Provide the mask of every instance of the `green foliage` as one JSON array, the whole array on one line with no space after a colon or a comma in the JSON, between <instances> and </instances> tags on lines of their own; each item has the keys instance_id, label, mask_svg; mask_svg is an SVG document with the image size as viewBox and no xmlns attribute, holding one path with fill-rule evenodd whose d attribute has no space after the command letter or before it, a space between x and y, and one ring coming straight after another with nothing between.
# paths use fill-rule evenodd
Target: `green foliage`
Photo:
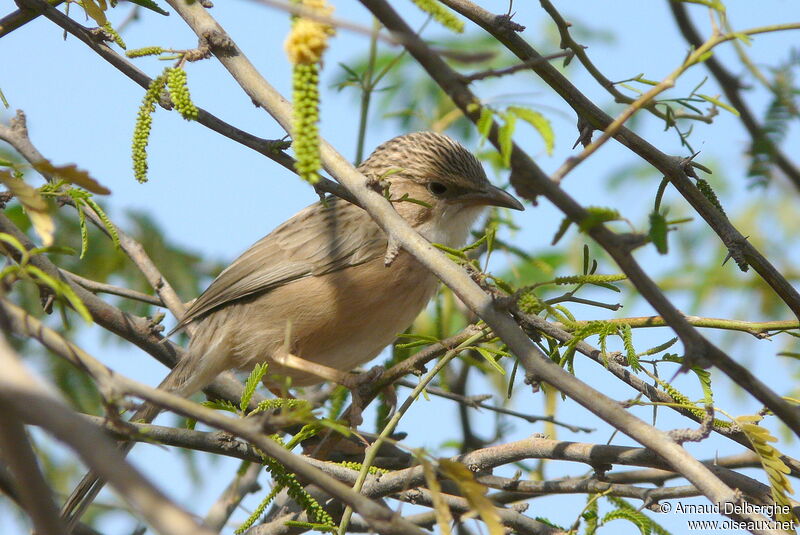
<instances>
[{"instance_id":1,"label":"green foliage","mask_svg":"<svg viewBox=\"0 0 800 535\"><path fill-rule=\"evenodd\" d=\"M508 352L499 350L490 347L476 346L466 349L473 349L479 353L496 371L502 375L505 375L506 371L496 360L496 356L505 357L512 357Z\"/></svg>"},{"instance_id":2,"label":"green foliage","mask_svg":"<svg viewBox=\"0 0 800 535\"><path fill-rule=\"evenodd\" d=\"M504 122L500 127L498 133L498 141L500 148L500 153L504 167L509 167L510 163L513 146L513 136L517 119L517 115L510 113L506 113L502 115Z\"/></svg>"},{"instance_id":3,"label":"green foliage","mask_svg":"<svg viewBox=\"0 0 800 535\"><path fill-rule=\"evenodd\" d=\"M636 372L641 371L641 366L639 362L638 356L633 344L632 337L632 329L630 324L624 323L619 330L619 334L622 339L626 354L628 365Z\"/></svg>"},{"instance_id":4,"label":"green foliage","mask_svg":"<svg viewBox=\"0 0 800 535\"><path fill-rule=\"evenodd\" d=\"M531 125L544 140L547 154L551 155L554 148L555 136L550 121L542 114L530 108L518 106L509 106L504 110L496 110L485 104L481 109L481 114L476 124L482 144L490 133L495 115L504 121L498 130L498 142L500 146L500 156L503 167L509 167L513 145L513 136L516 130L516 119L521 119Z\"/></svg>"},{"instance_id":5,"label":"green foliage","mask_svg":"<svg viewBox=\"0 0 800 535\"><path fill-rule=\"evenodd\" d=\"M595 274L587 274L585 275L578 275L557 277L553 282L557 285L576 284L587 284L602 285L607 288L619 291L616 287L609 287L608 283L619 281L628 279L626 275L622 274L601 275Z\"/></svg>"},{"instance_id":6,"label":"green foliage","mask_svg":"<svg viewBox=\"0 0 800 535\"><path fill-rule=\"evenodd\" d=\"M258 385L266 373L268 368L268 362L256 364L254 368L246 380L240 402L239 408L242 413L245 413Z\"/></svg>"},{"instance_id":7,"label":"green foliage","mask_svg":"<svg viewBox=\"0 0 800 535\"><path fill-rule=\"evenodd\" d=\"M335 464L343 466L352 470L360 472L363 468L363 464L358 462L350 461L343 461ZM390 472L390 470L382 468L375 466L368 466L368 473L372 475L376 475L385 474Z\"/></svg>"},{"instance_id":8,"label":"green foliage","mask_svg":"<svg viewBox=\"0 0 800 535\"><path fill-rule=\"evenodd\" d=\"M124 50L127 48L125 43L122 38L109 22L106 22L106 24L102 25L103 30L110 36L115 44Z\"/></svg>"},{"instance_id":9,"label":"green foliage","mask_svg":"<svg viewBox=\"0 0 800 535\"><path fill-rule=\"evenodd\" d=\"M311 406L307 400L288 398L272 398L270 399L262 400L256 408L248 414L254 414L270 410L278 409L282 409L302 411L310 411Z\"/></svg>"},{"instance_id":10,"label":"green foliage","mask_svg":"<svg viewBox=\"0 0 800 535\"><path fill-rule=\"evenodd\" d=\"M602 522L604 525L613 520L625 520L635 525L639 530L642 535L651 535L650 519L645 514L633 509L616 509L604 515Z\"/></svg>"},{"instance_id":11,"label":"green foliage","mask_svg":"<svg viewBox=\"0 0 800 535\"><path fill-rule=\"evenodd\" d=\"M612 208L602 207L590 206L586 208L587 216L580 222L579 227L581 232L586 232L598 225L608 222L621 220L622 217L618 210Z\"/></svg>"},{"instance_id":12,"label":"green foliage","mask_svg":"<svg viewBox=\"0 0 800 535\"><path fill-rule=\"evenodd\" d=\"M598 527L599 519L599 496L596 494L587 494L587 504L581 516L584 522L584 535L595 535Z\"/></svg>"},{"instance_id":13,"label":"green foliage","mask_svg":"<svg viewBox=\"0 0 800 535\"><path fill-rule=\"evenodd\" d=\"M653 211L649 217L650 227L648 235L650 239L660 254L664 255L668 253L668 239L667 241L668 227L665 216L658 212Z\"/></svg>"},{"instance_id":14,"label":"green foliage","mask_svg":"<svg viewBox=\"0 0 800 535\"><path fill-rule=\"evenodd\" d=\"M721 204L713 189L707 181L698 177L696 180L696 184L698 188L705 197L724 215L727 215Z\"/></svg>"},{"instance_id":15,"label":"green foliage","mask_svg":"<svg viewBox=\"0 0 800 535\"><path fill-rule=\"evenodd\" d=\"M749 151L750 160L747 177L751 179L751 186L764 187L770 182L774 174L776 152L775 148L785 141L790 129L791 122L800 116L795 99L798 92L795 70L800 68L800 53L793 49L788 60L775 68L771 69L772 76L769 87L772 92L772 97L766 110L762 123L761 133L754 138Z\"/></svg>"},{"instance_id":16,"label":"green foliage","mask_svg":"<svg viewBox=\"0 0 800 535\"><path fill-rule=\"evenodd\" d=\"M571 365L576 349L578 343L593 335L600 335L602 338L617 333L617 326L613 323L602 321L589 321L572 332L572 337L566 344L567 351L563 354L559 363L562 367L567 363ZM602 356L606 365L608 365L608 356L604 350Z\"/></svg>"},{"instance_id":17,"label":"green foliage","mask_svg":"<svg viewBox=\"0 0 800 535\"><path fill-rule=\"evenodd\" d=\"M240 409L235 405L227 400L207 400L200 403L205 407L210 408L216 410L220 410L233 413L234 414L240 414Z\"/></svg>"},{"instance_id":18,"label":"green foliage","mask_svg":"<svg viewBox=\"0 0 800 535\"><path fill-rule=\"evenodd\" d=\"M86 307L68 283L60 279L54 278L36 266L29 263L31 256L48 252L58 248L48 247L42 247L28 250L14 237L5 233L0 233L0 241L14 249L20 257L17 263L8 265L0 271L0 279L4 280L9 284L16 279L23 279L33 281L39 288L44 288L57 298L68 304L72 308L89 324L93 323L91 315Z\"/></svg>"},{"instance_id":19,"label":"green foliage","mask_svg":"<svg viewBox=\"0 0 800 535\"><path fill-rule=\"evenodd\" d=\"M267 507L282 490L285 488L277 483L253 511L250 515L234 532L236 535L240 535L249 529L264 513Z\"/></svg>"},{"instance_id":20,"label":"green foliage","mask_svg":"<svg viewBox=\"0 0 800 535\"><path fill-rule=\"evenodd\" d=\"M160 7L157 3L152 0L128 0L132 3L146 8L161 15L168 16L169 12L166 11Z\"/></svg>"},{"instance_id":21,"label":"green foliage","mask_svg":"<svg viewBox=\"0 0 800 535\"><path fill-rule=\"evenodd\" d=\"M125 51L128 58L135 58L148 56L155 55L160 55L164 53L164 48L156 46L150 46L152 47L147 47Z\"/></svg>"},{"instance_id":22,"label":"green foliage","mask_svg":"<svg viewBox=\"0 0 800 535\"><path fill-rule=\"evenodd\" d=\"M545 143L545 147L547 155L552 155L555 145L555 135L550 122L544 115L532 109L518 106L511 106L507 108L508 112L512 113L532 126L540 135Z\"/></svg>"},{"instance_id":23,"label":"green foliage","mask_svg":"<svg viewBox=\"0 0 800 535\"><path fill-rule=\"evenodd\" d=\"M321 525L326 527L326 531L332 531L336 529L336 525L331 517L322 507L303 487L299 482L294 474L290 473L279 463L275 460L264 456L264 462L265 466L272 476L277 486L286 488L288 494L307 514L312 523ZM237 534L242 532L237 530Z\"/></svg>"},{"instance_id":24,"label":"green foliage","mask_svg":"<svg viewBox=\"0 0 800 535\"><path fill-rule=\"evenodd\" d=\"M329 401L330 405L328 414L328 418L332 420L337 420L340 416L350 392L345 386L338 385L333 391L329 397Z\"/></svg>"}]
</instances>

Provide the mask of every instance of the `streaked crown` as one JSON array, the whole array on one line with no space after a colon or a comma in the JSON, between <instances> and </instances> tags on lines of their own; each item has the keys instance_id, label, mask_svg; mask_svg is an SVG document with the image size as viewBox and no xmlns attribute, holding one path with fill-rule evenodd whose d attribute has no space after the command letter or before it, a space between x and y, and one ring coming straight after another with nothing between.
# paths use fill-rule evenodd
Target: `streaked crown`
<instances>
[{"instance_id":1,"label":"streaked crown","mask_svg":"<svg viewBox=\"0 0 800 535\"><path fill-rule=\"evenodd\" d=\"M358 169L369 178L380 179L388 173L392 176L402 176L421 183L431 180L441 180L470 189L482 189L489 184L485 171L475 156L460 144L447 136L432 132L417 132L396 137L378 146L370 156Z\"/></svg>"}]
</instances>

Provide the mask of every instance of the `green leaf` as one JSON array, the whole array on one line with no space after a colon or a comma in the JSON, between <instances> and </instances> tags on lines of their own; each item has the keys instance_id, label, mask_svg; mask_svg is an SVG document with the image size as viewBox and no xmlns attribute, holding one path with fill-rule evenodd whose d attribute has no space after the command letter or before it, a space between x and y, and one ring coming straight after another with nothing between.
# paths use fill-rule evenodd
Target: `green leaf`
<instances>
[{"instance_id":1,"label":"green leaf","mask_svg":"<svg viewBox=\"0 0 800 535\"><path fill-rule=\"evenodd\" d=\"M620 333L626 353L627 361L632 370L636 372L640 371L642 368L639 362L638 356L635 350L632 340L632 329L630 325L626 323L620 328Z\"/></svg>"},{"instance_id":2,"label":"green leaf","mask_svg":"<svg viewBox=\"0 0 800 535\"><path fill-rule=\"evenodd\" d=\"M135 4L146 8L150 10L165 16L169 16L169 12L166 11L153 1L151 0L129 0L130 2Z\"/></svg>"},{"instance_id":3,"label":"green leaf","mask_svg":"<svg viewBox=\"0 0 800 535\"><path fill-rule=\"evenodd\" d=\"M649 518L641 512L629 509L616 509L606 514L602 519L602 523L605 524L613 520L621 519L633 523L639 530L642 535L651 535L651 522Z\"/></svg>"},{"instance_id":4,"label":"green leaf","mask_svg":"<svg viewBox=\"0 0 800 535\"><path fill-rule=\"evenodd\" d=\"M641 356L647 356L652 355L658 353L667 349L673 345L679 340L676 336L668 341L655 347L649 349L638 355Z\"/></svg>"},{"instance_id":5,"label":"green leaf","mask_svg":"<svg viewBox=\"0 0 800 535\"><path fill-rule=\"evenodd\" d=\"M58 295L67 301L74 310L89 324L93 323L92 317L85 305L70 286L65 282L55 279L37 267L32 265L26 265L25 270L34 277L52 289Z\"/></svg>"},{"instance_id":6,"label":"green leaf","mask_svg":"<svg viewBox=\"0 0 800 535\"><path fill-rule=\"evenodd\" d=\"M516 120L516 116L507 112L503 117L505 121L503 125L499 128L498 139L503 164L506 168L510 166L510 160L513 147L513 139L512 139L515 128Z\"/></svg>"},{"instance_id":7,"label":"green leaf","mask_svg":"<svg viewBox=\"0 0 800 535\"><path fill-rule=\"evenodd\" d=\"M532 126L541 136L544 141L547 154L552 155L554 148L554 142L555 136L550 121L542 114L534 110L528 108L511 106L506 109Z\"/></svg>"},{"instance_id":8,"label":"green leaf","mask_svg":"<svg viewBox=\"0 0 800 535\"><path fill-rule=\"evenodd\" d=\"M663 255L668 253L668 242L667 237L668 229L667 222L664 216L657 212L652 212L649 217L650 223L649 237L659 253Z\"/></svg>"},{"instance_id":9,"label":"green leaf","mask_svg":"<svg viewBox=\"0 0 800 535\"><path fill-rule=\"evenodd\" d=\"M695 95L715 105L728 111L738 117L741 114L733 106L723 102L717 98L702 94L697 93L699 94Z\"/></svg>"},{"instance_id":10,"label":"green leaf","mask_svg":"<svg viewBox=\"0 0 800 535\"><path fill-rule=\"evenodd\" d=\"M479 147L483 145L489 134L493 123L493 112L488 106L485 106L481 109L481 113L479 119L476 124L479 134L480 134Z\"/></svg>"},{"instance_id":11,"label":"green leaf","mask_svg":"<svg viewBox=\"0 0 800 535\"><path fill-rule=\"evenodd\" d=\"M571 218L565 217L562 221L558 229L551 242L553 246L557 244L572 224Z\"/></svg>"},{"instance_id":12,"label":"green leaf","mask_svg":"<svg viewBox=\"0 0 800 535\"><path fill-rule=\"evenodd\" d=\"M506 373L505 369L497 362L491 352L485 348L481 347L474 347L474 349L480 353L482 357L494 367L500 374L505 375Z\"/></svg>"},{"instance_id":13,"label":"green leaf","mask_svg":"<svg viewBox=\"0 0 800 535\"><path fill-rule=\"evenodd\" d=\"M207 407L216 410L221 410L234 413L238 413L239 412L238 408L229 401L225 400L208 400L201 403L204 407Z\"/></svg>"},{"instance_id":14,"label":"green leaf","mask_svg":"<svg viewBox=\"0 0 800 535\"><path fill-rule=\"evenodd\" d=\"M242 413L245 413L255 391L267 371L268 363L264 362L265 363L256 364L253 370L248 377L244 387L244 390L242 394L239 407Z\"/></svg>"},{"instance_id":15,"label":"green leaf","mask_svg":"<svg viewBox=\"0 0 800 535\"><path fill-rule=\"evenodd\" d=\"M612 208L604 207L590 206L586 208L587 216L580 222L579 227L581 232L585 232L601 224L612 221L616 221L622 219L621 215L618 210Z\"/></svg>"}]
</instances>

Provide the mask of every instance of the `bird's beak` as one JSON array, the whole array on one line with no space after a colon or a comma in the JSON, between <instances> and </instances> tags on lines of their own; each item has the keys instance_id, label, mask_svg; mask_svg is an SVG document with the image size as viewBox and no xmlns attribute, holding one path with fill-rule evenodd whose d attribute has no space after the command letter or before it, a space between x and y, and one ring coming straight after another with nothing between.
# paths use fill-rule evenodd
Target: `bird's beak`
<instances>
[{"instance_id":1,"label":"bird's beak","mask_svg":"<svg viewBox=\"0 0 800 535\"><path fill-rule=\"evenodd\" d=\"M470 204L479 205L497 206L521 211L525 208L516 198L502 189L490 184L487 190L472 192L459 196L459 201L464 201Z\"/></svg>"}]
</instances>

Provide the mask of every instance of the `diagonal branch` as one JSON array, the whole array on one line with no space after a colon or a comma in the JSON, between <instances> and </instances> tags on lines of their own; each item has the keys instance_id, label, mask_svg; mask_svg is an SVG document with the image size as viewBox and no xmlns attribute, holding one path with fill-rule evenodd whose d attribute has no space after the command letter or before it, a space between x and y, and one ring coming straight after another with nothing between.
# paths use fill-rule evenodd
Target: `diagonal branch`
<instances>
[{"instance_id":1,"label":"diagonal branch","mask_svg":"<svg viewBox=\"0 0 800 535\"><path fill-rule=\"evenodd\" d=\"M713 502L737 502L736 493L663 433L633 416L614 401L568 373L542 355L506 312L496 308L492 298L485 294L460 267L451 262L409 226L382 195L367 186L365 178L324 140L320 147L323 166L353 194L385 232L447 284L469 308L480 316L520 359L527 372L539 376L603 419L661 455L695 485ZM268 83L220 26L199 3L187 4L179 0L169 0L170 5L209 46L212 52L251 98L267 111L288 131L291 125L291 107L281 95ZM364 1L364 3L388 29L405 37L404 45L419 61L421 55L438 60L435 65L450 74L450 69L438 57L431 54L387 3L378 1ZM456 98L456 103L464 109L476 99L465 101ZM516 151L518 161L522 154ZM455 78L450 82L460 84ZM800 420L795 427L800 429Z\"/></svg>"},{"instance_id":2,"label":"diagonal branch","mask_svg":"<svg viewBox=\"0 0 800 535\"><path fill-rule=\"evenodd\" d=\"M800 413L753 374L703 337L683 316L633 258L630 244L624 235L615 234L604 225L597 225L587 231L610 255L642 295L676 332L684 345L688 361L706 365L711 362L779 416L795 433L800 434ZM772 265L763 258L688 179L685 161L667 156L626 128L622 126L616 136L622 143L664 172L702 215L713 215L713 228L722 230L750 260L753 254L763 259L758 265L770 272L769 278L759 271L778 294L800 318L800 295ZM418 38L414 38L410 28L383 2L365 2L374 13L380 8L380 18L388 28L406 34L408 50L471 120L476 123L480 117L479 101L460 80L457 74ZM580 223L590 216L588 212L545 174L526 153L514 144L511 156L512 184L523 197L533 200L543 194L572 221ZM523 60L540 57L532 47L504 24L505 18L495 16L466 0L441 0L446 4L483 27ZM548 63L536 63L531 68L538 74L583 116L606 127L613 121L583 95ZM493 124L489 138L498 147L497 126Z\"/></svg>"}]
</instances>

